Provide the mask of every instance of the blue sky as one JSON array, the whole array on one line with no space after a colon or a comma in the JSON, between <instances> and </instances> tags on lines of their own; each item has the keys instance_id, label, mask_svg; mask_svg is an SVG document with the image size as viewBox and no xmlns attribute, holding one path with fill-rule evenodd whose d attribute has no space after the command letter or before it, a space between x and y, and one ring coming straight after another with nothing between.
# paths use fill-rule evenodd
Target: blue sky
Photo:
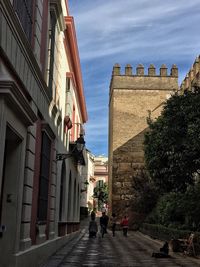
<instances>
[{"instance_id":1,"label":"blue sky","mask_svg":"<svg viewBox=\"0 0 200 267\"><path fill-rule=\"evenodd\" d=\"M179 67L179 85L192 65L195 59L200 53L200 0L166 0L168 1L157 0L69 0L69 6L70 14L74 17L80 57L85 95L89 120L85 126L86 136L85 136L87 148L95 155L108 155L108 105L109 87L113 65L118 62L122 68L122 73L126 64L131 64L134 72L138 64L142 63L147 71L148 66L152 63L157 67L157 74L161 64L166 64L169 71L173 63Z\"/></svg>"}]
</instances>

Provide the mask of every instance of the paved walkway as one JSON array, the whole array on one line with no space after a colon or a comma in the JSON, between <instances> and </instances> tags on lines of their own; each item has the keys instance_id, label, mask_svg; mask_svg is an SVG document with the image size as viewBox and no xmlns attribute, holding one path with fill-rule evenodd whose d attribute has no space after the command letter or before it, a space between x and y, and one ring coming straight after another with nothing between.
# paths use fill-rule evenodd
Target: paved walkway
<instances>
[{"instance_id":1,"label":"paved walkway","mask_svg":"<svg viewBox=\"0 0 200 267\"><path fill-rule=\"evenodd\" d=\"M117 232L115 237L112 237L110 230L102 239L100 232L96 238L89 238L87 230L88 225L88 221L86 220L80 224L82 228L79 235L67 244L54 255L52 256L44 267L72 267L87 266L118 267L124 267L128 266L133 267L137 267L141 266L148 267L173 267L177 266L188 267L200 267L200 260L189 257L185 257L180 254L174 254L170 252L171 258L164 258L160 259L151 257L153 251L158 251L163 243L162 241L152 239L138 232L129 232L128 237L124 237L121 232Z\"/></svg>"}]
</instances>

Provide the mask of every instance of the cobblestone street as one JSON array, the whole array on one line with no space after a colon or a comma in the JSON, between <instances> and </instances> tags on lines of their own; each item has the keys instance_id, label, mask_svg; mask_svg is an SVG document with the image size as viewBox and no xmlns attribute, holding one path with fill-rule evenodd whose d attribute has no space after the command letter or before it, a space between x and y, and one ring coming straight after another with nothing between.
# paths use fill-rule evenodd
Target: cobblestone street
<instances>
[{"instance_id":1,"label":"cobblestone street","mask_svg":"<svg viewBox=\"0 0 200 267\"><path fill-rule=\"evenodd\" d=\"M117 232L115 237L113 237L110 231L102 238L99 232L97 238L89 238L86 228L81 230L81 234L60 250L53 256L52 256L44 267L68 267L87 266L124 266L137 267L141 266L148 267L154 267L159 266L166 267L173 267L177 266L188 267L193 267L200 266L200 259L185 257L180 254L170 252L171 258L152 258L151 256L153 251L158 251L163 242L156 240L154 240L138 232L129 232L128 237L124 237L121 232Z\"/></svg>"}]
</instances>

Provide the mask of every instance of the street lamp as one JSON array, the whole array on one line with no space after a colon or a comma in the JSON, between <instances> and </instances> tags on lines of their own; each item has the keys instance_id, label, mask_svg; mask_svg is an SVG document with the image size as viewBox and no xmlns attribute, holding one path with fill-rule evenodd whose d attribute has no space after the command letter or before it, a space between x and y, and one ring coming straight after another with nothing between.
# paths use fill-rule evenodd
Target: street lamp
<instances>
[{"instance_id":1,"label":"street lamp","mask_svg":"<svg viewBox=\"0 0 200 267\"><path fill-rule=\"evenodd\" d=\"M79 152L83 151L85 144L85 142L82 134L80 134L80 136L76 141L76 148L78 151Z\"/></svg>"},{"instance_id":2,"label":"street lamp","mask_svg":"<svg viewBox=\"0 0 200 267\"><path fill-rule=\"evenodd\" d=\"M80 134L80 136L76 141L74 147L72 151L68 153L57 153L56 156L56 161L63 160L69 158L73 156L77 156L78 157L83 150L85 145L85 142L82 134Z\"/></svg>"}]
</instances>

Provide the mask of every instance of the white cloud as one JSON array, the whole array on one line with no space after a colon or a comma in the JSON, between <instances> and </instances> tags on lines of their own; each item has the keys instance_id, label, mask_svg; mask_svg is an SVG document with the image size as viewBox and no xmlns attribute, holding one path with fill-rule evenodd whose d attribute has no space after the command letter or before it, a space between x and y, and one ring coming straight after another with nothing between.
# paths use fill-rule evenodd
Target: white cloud
<instances>
[{"instance_id":1,"label":"white cloud","mask_svg":"<svg viewBox=\"0 0 200 267\"><path fill-rule=\"evenodd\" d=\"M154 0L149 3L149 0L138 1L128 0L130 1L115 0L115 5L112 0L104 2L100 1L92 1L96 4L91 4L91 1L85 1L84 6L82 5L75 15L76 23L78 31L79 43L82 61L83 60L95 59L99 57L122 53L124 51L138 49L146 48L148 49L152 40L155 47L156 47L176 44L178 42L183 44L181 36L177 35L176 29L184 29L187 31L189 24L194 26L189 30L194 31L195 27L195 24L191 24L191 20L199 21L199 13L200 9L199 0L189 2L184 0L180 1L166 1L166 2ZM171 38L165 38L170 34L171 34ZM184 41L188 43L189 38ZM192 18L190 15L191 11Z\"/></svg>"},{"instance_id":2,"label":"white cloud","mask_svg":"<svg viewBox=\"0 0 200 267\"><path fill-rule=\"evenodd\" d=\"M157 67L157 73L159 68L164 62L170 70L172 64L176 63L179 69L180 83L190 68L195 58L200 52L200 37L199 33L200 17L200 5L199 0L187 1L189 0L169 0L165 1L155 0L92 0L69 0L71 16L74 16L83 76L87 107L88 108L89 120L86 127L86 132L88 143L92 148L96 154L103 153L107 153L107 119L109 92L109 86L112 70L114 63L120 63L123 72L124 66L128 63L132 65L134 73L137 65L142 62L147 70L149 64L152 63ZM100 142L96 147L94 145Z\"/></svg>"}]
</instances>

